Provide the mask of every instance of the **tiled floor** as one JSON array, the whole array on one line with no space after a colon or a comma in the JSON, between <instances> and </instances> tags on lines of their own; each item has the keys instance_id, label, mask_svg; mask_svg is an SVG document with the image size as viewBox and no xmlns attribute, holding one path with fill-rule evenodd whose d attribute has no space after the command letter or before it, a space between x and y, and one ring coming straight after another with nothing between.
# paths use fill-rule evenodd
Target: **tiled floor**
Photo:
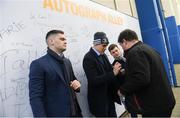
<instances>
[{"instance_id":1,"label":"tiled floor","mask_svg":"<svg viewBox=\"0 0 180 118\"><path fill-rule=\"evenodd\" d=\"M174 96L175 94L176 104L174 108L172 113L172 117L180 117L180 87L175 87L177 88L173 88Z\"/></svg>"},{"instance_id":2,"label":"tiled floor","mask_svg":"<svg viewBox=\"0 0 180 118\"><path fill-rule=\"evenodd\" d=\"M180 117L180 87L174 87L173 90L175 96L176 102L176 104L172 114L172 117ZM175 68L176 75L178 86L180 86L180 64L177 65L177 64L174 66Z\"/></svg>"}]
</instances>

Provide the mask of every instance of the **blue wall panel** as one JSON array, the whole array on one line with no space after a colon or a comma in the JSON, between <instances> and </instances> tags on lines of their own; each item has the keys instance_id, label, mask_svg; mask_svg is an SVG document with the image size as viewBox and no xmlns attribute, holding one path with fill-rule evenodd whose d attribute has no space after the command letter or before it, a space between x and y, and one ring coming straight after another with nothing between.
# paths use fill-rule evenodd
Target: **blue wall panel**
<instances>
[{"instance_id":1,"label":"blue wall panel","mask_svg":"<svg viewBox=\"0 0 180 118\"><path fill-rule=\"evenodd\" d=\"M176 26L178 27L178 31L180 35L180 25Z\"/></svg>"},{"instance_id":2,"label":"blue wall panel","mask_svg":"<svg viewBox=\"0 0 180 118\"><path fill-rule=\"evenodd\" d=\"M156 0L136 0L136 6L138 14L139 21L141 30L142 38L143 38L143 42L149 45L154 48L159 52L161 56L167 72L169 81L171 85L174 85L173 81L173 77L172 77L170 68L174 68L174 66L172 67L170 67L168 58L169 58L167 51L164 35L164 33L162 29L161 20L159 16L158 6L157 5Z\"/></svg>"},{"instance_id":3,"label":"blue wall panel","mask_svg":"<svg viewBox=\"0 0 180 118\"><path fill-rule=\"evenodd\" d=\"M180 39L177 25L176 24L175 18L176 17L172 16L170 17L169 17L165 19L168 32L169 36L169 40L171 47L173 59L174 64L180 64Z\"/></svg>"},{"instance_id":4,"label":"blue wall panel","mask_svg":"<svg viewBox=\"0 0 180 118\"><path fill-rule=\"evenodd\" d=\"M177 26L179 34L179 40L180 38L180 25ZM179 44L180 46L180 41Z\"/></svg>"}]
</instances>

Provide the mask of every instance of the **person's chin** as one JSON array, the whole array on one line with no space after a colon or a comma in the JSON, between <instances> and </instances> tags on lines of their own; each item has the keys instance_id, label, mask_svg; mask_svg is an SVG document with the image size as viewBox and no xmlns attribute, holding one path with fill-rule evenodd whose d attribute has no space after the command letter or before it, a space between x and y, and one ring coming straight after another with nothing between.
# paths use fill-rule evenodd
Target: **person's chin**
<instances>
[{"instance_id":1,"label":"person's chin","mask_svg":"<svg viewBox=\"0 0 180 118\"><path fill-rule=\"evenodd\" d=\"M62 52L66 51L66 49L65 47L62 51L64 51Z\"/></svg>"}]
</instances>

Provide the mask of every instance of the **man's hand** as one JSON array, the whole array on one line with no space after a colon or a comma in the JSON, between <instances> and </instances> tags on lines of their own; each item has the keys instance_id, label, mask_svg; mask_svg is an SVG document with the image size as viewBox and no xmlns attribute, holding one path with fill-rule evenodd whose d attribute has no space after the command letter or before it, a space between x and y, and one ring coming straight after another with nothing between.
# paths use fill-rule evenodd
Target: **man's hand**
<instances>
[{"instance_id":1,"label":"man's hand","mask_svg":"<svg viewBox=\"0 0 180 118\"><path fill-rule=\"evenodd\" d=\"M121 68L121 64L117 62L116 62L114 66L113 65L113 70L115 77L118 73L119 74Z\"/></svg>"},{"instance_id":2,"label":"man's hand","mask_svg":"<svg viewBox=\"0 0 180 118\"><path fill-rule=\"evenodd\" d=\"M123 96L120 91L119 89L117 92L118 96Z\"/></svg>"},{"instance_id":3,"label":"man's hand","mask_svg":"<svg viewBox=\"0 0 180 118\"><path fill-rule=\"evenodd\" d=\"M73 80L75 81L71 81L70 86L72 88L74 89L72 90L76 90L80 89L81 85L79 81L77 80Z\"/></svg>"}]
</instances>

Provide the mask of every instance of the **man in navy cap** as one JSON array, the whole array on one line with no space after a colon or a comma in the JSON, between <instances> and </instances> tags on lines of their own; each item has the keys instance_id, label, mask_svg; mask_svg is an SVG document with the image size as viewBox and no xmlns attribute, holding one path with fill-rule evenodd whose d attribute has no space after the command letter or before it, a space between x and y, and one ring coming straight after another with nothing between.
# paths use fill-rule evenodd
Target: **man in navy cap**
<instances>
[{"instance_id":1,"label":"man in navy cap","mask_svg":"<svg viewBox=\"0 0 180 118\"><path fill-rule=\"evenodd\" d=\"M88 100L89 108L92 114L97 117L116 117L117 115L116 116L114 101L121 103L117 94L117 90L115 88L114 84L117 78L116 77L120 71L121 67L122 66L118 63L115 64L113 68L104 52L106 50L107 46L109 43L108 39L105 33L103 32L96 32L94 35L93 47L87 53L84 57L83 62L83 66L85 73L87 77L88 83Z\"/></svg>"}]
</instances>

